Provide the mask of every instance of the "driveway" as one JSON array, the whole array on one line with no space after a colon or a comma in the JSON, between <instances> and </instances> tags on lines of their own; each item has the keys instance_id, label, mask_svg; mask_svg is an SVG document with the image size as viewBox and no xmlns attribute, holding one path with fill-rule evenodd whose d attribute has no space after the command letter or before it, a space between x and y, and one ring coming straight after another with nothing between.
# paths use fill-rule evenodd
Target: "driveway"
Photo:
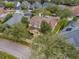
<instances>
[{"instance_id":1,"label":"driveway","mask_svg":"<svg viewBox=\"0 0 79 59\"><path fill-rule=\"evenodd\" d=\"M21 44L10 41L4 39L0 39L0 51L3 51L8 53L18 58L19 59L29 59L29 57L31 54L31 48L27 47L28 46L21 45Z\"/></svg>"}]
</instances>

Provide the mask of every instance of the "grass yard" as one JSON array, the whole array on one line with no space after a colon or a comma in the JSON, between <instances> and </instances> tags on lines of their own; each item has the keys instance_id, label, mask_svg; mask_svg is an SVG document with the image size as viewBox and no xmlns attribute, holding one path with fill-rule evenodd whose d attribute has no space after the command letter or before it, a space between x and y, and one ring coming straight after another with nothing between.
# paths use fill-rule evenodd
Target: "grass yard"
<instances>
[{"instance_id":1,"label":"grass yard","mask_svg":"<svg viewBox=\"0 0 79 59\"><path fill-rule=\"evenodd\" d=\"M9 54L8 54L5 52L0 51L0 59L17 59L17 58Z\"/></svg>"}]
</instances>

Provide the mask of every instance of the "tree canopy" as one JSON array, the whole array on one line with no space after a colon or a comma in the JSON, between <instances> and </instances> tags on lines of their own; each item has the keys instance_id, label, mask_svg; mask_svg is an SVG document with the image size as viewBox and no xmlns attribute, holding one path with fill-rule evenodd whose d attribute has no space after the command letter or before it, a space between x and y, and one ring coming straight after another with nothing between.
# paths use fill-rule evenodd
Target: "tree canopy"
<instances>
[{"instance_id":1,"label":"tree canopy","mask_svg":"<svg viewBox=\"0 0 79 59\"><path fill-rule=\"evenodd\" d=\"M65 5L78 5L79 4L79 0L26 0L26 1L29 1L29 2L35 2L38 1L41 2L43 4L44 2L51 2L56 4L65 4ZM23 0L17 0L22 2ZM25 0L24 0L25 1Z\"/></svg>"},{"instance_id":2,"label":"tree canopy","mask_svg":"<svg viewBox=\"0 0 79 59\"><path fill-rule=\"evenodd\" d=\"M25 25L21 23L19 23L9 28L6 28L4 32L4 34L8 34L6 35L11 36L15 38L16 39L21 39L32 38L32 34L30 33Z\"/></svg>"},{"instance_id":3,"label":"tree canopy","mask_svg":"<svg viewBox=\"0 0 79 59\"><path fill-rule=\"evenodd\" d=\"M47 33L52 31L52 28L47 22L43 21L42 22L40 26L41 27L40 31L43 33Z\"/></svg>"},{"instance_id":4,"label":"tree canopy","mask_svg":"<svg viewBox=\"0 0 79 59\"><path fill-rule=\"evenodd\" d=\"M46 8L46 9L52 13L53 14L57 14L55 15L62 17L60 18L65 17L71 17L72 16L72 12L68 7L64 6L64 8L61 8L57 5L51 7L50 6ZM63 13L62 14L62 12L63 12Z\"/></svg>"},{"instance_id":5,"label":"tree canopy","mask_svg":"<svg viewBox=\"0 0 79 59\"><path fill-rule=\"evenodd\" d=\"M45 35L41 35L37 37L33 40L32 47L33 51L32 49L32 54L31 59L78 59L79 57L79 51L77 50L76 49L74 46L68 43L67 42L64 37L61 36L57 34L43 34Z\"/></svg>"},{"instance_id":6,"label":"tree canopy","mask_svg":"<svg viewBox=\"0 0 79 59\"><path fill-rule=\"evenodd\" d=\"M60 4L71 5L78 5L79 4L79 0L51 0L54 2L52 3Z\"/></svg>"}]
</instances>

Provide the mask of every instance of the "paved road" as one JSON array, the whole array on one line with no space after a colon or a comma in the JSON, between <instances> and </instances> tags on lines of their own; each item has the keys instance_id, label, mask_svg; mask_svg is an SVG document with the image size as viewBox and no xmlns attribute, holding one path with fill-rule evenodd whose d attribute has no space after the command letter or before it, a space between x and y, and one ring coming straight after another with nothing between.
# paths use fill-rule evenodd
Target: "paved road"
<instances>
[{"instance_id":1,"label":"paved road","mask_svg":"<svg viewBox=\"0 0 79 59\"><path fill-rule=\"evenodd\" d=\"M31 49L29 47L22 45L21 44L10 41L3 39L1 39L0 42L0 51L8 52L10 54L18 58L19 59L29 59L29 56L31 55L30 52L31 54Z\"/></svg>"}]
</instances>

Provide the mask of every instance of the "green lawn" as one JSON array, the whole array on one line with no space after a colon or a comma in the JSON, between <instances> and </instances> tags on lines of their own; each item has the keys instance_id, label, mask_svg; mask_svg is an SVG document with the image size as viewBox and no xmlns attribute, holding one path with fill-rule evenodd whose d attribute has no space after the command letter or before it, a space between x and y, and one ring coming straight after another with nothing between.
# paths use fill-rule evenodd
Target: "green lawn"
<instances>
[{"instance_id":1,"label":"green lawn","mask_svg":"<svg viewBox=\"0 0 79 59\"><path fill-rule=\"evenodd\" d=\"M9 54L8 54L5 52L0 51L0 59L17 59L17 58Z\"/></svg>"}]
</instances>

